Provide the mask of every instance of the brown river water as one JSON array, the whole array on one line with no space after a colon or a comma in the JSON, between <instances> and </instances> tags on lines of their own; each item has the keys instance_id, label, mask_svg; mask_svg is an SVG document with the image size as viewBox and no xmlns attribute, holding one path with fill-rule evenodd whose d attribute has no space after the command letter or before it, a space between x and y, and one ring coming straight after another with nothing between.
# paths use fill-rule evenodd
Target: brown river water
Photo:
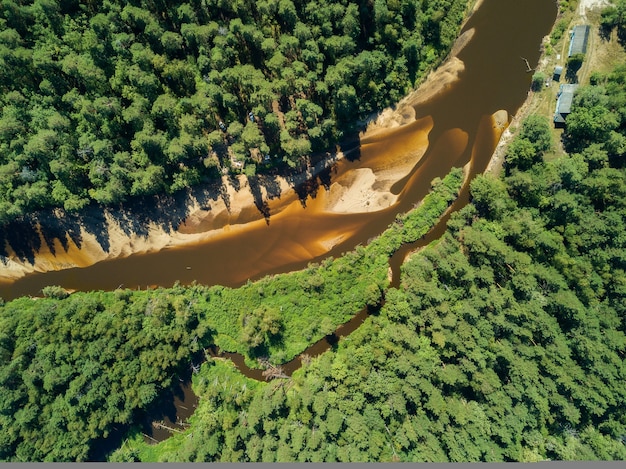
<instances>
[{"instance_id":1,"label":"brown river water","mask_svg":"<svg viewBox=\"0 0 626 469\"><path fill-rule=\"evenodd\" d=\"M556 4L550 0L486 0L469 20L464 30L475 28L475 35L457 57L465 63L465 70L451 87L440 92L431 100L416 107L416 118L430 116L435 123L429 135L429 148L409 176L395 185L401 196L398 203L387 210L363 215L330 215L316 212L313 203L310 211L292 214L288 219L249 231L220 245L201 246L184 254L187 258L180 265L193 262L194 252L224 258L216 253L220 246L227 251L226 257L241 259L237 265L226 262L219 278L207 273L208 282L234 284L266 274L296 269L324 256L337 255L378 234L392 221L396 214L408 210L427 193L431 179L445 175L451 167L460 167L470 163L470 175L480 174L486 169L501 133L494 131L488 117L502 108L512 117L527 97L531 77L522 58L534 65L539 60L541 40L548 33L556 15ZM283 365L280 369L287 377L301 366L301 356L315 357L327 350L362 324L370 312L364 308L350 321L308 348L302 355ZM399 267L408 253L437 239L445 231L446 216L428 234L415 243L402 247L390 261L393 274L392 286L399 285ZM311 254L304 260L290 250L307 253L307 243L315 243L318 235L329 231L350 233L346 240L321 256ZM361 150L361 159L353 163L340 163L356 168L379 164L387 146L398 152L398 141L404 138L408 125L398 131L388 133L389 145L378 146L376 154ZM190 393L188 384L181 384L180 395L189 398L186 402L177 397L176 420L183 421L192 414L197 404L197 397ZM253 379L266 380L261 370L247 368L241 355L211 350L212 355L231 359L243 374ZM458 210L469 201L467 184L451 209ZM172 434L164 428L153 428L150 438L160 441ZM176 423L165 417L165 423L176 428ZM181 252L173 251L172 256Z\"/></svg>"},{"instance_id":2,"label":"brown river water","mask_svg":"<svg viewBox=\"0 0 626 469\"><path fill-rule=\"evenodd\" d=\"M171 286L177 281L185 285L195 281L202 284L237 286L265 275L305 268L307 264L331 256L338 256L379 234L393 221L395 216L412 208L428 192L432 178L445 176L452 167L461 167L471 162L471 175L484 172L500 136L491 125L491 114L503 109L512 117L526 99L532 74L527 72L524 57L532 66L538 62L542 38L548 34L556 14L555 0L485 0L465 25L464 30L474 29L474 35L457 56L465 65L457 80L434 95L432 99L415 107L416 118L432 119L432 128L428 136L428 149L408 176L394 185L391 191L398 195L398 202L385 209L369 213L347 214L330 213L324 210L325 189L321 188L316 198L309 198L305 209L298 200L271 218L268 225L263 218L222 233L203 243L103 261L88 267L30 274L10 284L0 284L0 296L6 300L23 295L38 295L45 285L58 285L71 290L112 290L122 285L127 288L145 288L149 286ZM331 178L359 169L384 166L391 152L412 152L415 138L411 123L385 133L384 140L361 146L357 161L341 160L333 170ZM334 238L341 240L331 248L323 242Z\"/></svg>"},{"instance_id":3,"label":"brown river water","mask_svg":"<svg viewBox=\"0 0 626 469\"><path fill-rule=\"evenodd\" d=\"M199 244L100 262L89 267L31 274L10 284L0 284L0 298L9 299L24 295L38 295L45 285L57 285L74 290L112 290L122 285L128 288L144 288L151 285L170 286L179 280L184 285L193 282L210 285L218 284L235 287L266 275L300 269L329 256L338 256L380 234L394 219L397 214L408 211L427 194L432 178L445 176L452 167L462 167L469 164L470 176L484 173L502 132L493 128L491 115L504 109L511 118L522 105L529 90L532 73L528 73L524 58L534 67L539 61L542 39L549 33L558 9L554 0L485 0L465 25L464 31L474 30L474 35L456 57L465 64L457 80L437 92L431 99L415 106L415 119L428 119L432 123L426 152L408 175L391 188L398 201L386 209L368 213L350 214L328 213L324 208L324 189L303 208L298 200L266 221L262 218ZM359 158L354 161L341 160L331 174L331 179L361 168L382 167L392 152L411 152L415 143L414 126L408 124L386 132L381 140L359 146ZM321 353L364 321L368 312L364 310L347 326L314 345L306 353L312 357ZM441 235L445 228L445 219L420 242L403 248L391 261L395 284L398 285L398 268L407 252ZM197 399L184 384L175 404L177 419L183 420L195 410ZM263 379L259 371L246 369L241 357L229 356L243 372L252 378ZM467 185L453 207L458 210L468 201ZM151 438L162 440L170 434L168 430L153 428ZM301 365L298 358L283 368L290 374ZM331 249L322 241L334 238L341 239ZM177 424L168 418L163 422L168 426Z\"/></svg>"}]
</instances>

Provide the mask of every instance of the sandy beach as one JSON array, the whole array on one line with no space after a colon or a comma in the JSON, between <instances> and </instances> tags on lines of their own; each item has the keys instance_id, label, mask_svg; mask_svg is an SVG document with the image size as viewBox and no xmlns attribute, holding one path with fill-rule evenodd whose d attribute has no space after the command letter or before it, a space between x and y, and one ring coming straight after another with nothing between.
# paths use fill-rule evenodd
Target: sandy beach
<instances>
[{"instance_id":1,"label":"sandy beach","mask_svg":"<svg viewBox=\"0 0 626 469\"><path fill-rule=\"evenodd\" d=\"M80 226L80 247L68 235L64 246L56 238L50 245L40 232L41 244L33 263L21 260L8 245L4 265L0 265L0 281L11 281L33 272L41 272L88 266L104 260L202 242L212 237L263 219L265 214L259 209L259 199L263 201L265 213L274 216L294 204L302 204L295 187L325 171L333 171L345 156L340 152L334 152L304 173L291 177L289 182L284 178L276 177L271 195L262 184L253 188L245 176L223 177L219 193L213 194L202 204L191 200L185 210L186 218L173 228L149 221L143 225L140 233L129 231L112 212L105 211L101 214L108 238L105 250L97 236L84 226ZM349 170L332 175L330 187L319 188L324 192L324 211L337 214L366 213L385 209L396 203L398 195L391 193L392 185L406 176L419 161L428 147L428 135L434 123L428 118L415 119L415 106L427 101L456 81L465 64L455 56L473 36L473 31L469 30L459 37L448 59L427 77L421 85L392 108L384 109L360 136L361 153L376 152L379 147L385 147L385 160L374 158L369 167ZM400 130L404 131L403 140L409 135L411 151L392 152L395 139L388 136Z\"/></svg>"}]
</instances>

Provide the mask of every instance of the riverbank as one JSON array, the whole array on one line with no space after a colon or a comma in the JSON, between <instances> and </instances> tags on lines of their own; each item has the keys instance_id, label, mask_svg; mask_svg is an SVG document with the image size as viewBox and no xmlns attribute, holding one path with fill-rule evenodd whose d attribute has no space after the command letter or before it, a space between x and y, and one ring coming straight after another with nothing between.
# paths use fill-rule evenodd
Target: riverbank
<instances>
[{"instance_id":1,"label":"riverbank","mask_svg":"<svg viewBox=\"0 0 626 469\"><path fill-rule=\"evenodd\" d=\"M427 77L421 85L395 106L382 111L360 136L360 153L381 146L388 149L390 134L400 129L410 135L410 140L403 140L403 146L411 151L398 152L372 162L371 167L352 168L345 154L338 149L302 173L291 177L269 176L224 176L219 184L203 189L203 197L190 196L183 200L165 201L157 221L142 214L140 222L134 219L137 213L119 210L94 208L88 216L77 217L71 231L49 226L37 220L33 225L34 233L26 248L29 253L8 245L0 272L0 281L9 283L34 272L56 271L76 267L86 267L102 261L202 243L215 236L263 221L269 223L271 218L291 207L306 206L308 198L323 194L323 206L315 208L331 214L360 214L384 210L396 203L399 195L392 192L392 186L409 174L427 150L429 144L428 135L434 123L428 118L416 119L414 107L430 99L457 80L464 66L456 56L473 36L471 29L457 40L448 59ZM72 216L59 211L46 218L54 226L56 216L60 227ZM177 206L173 217L167 221L168 205Z\"/></svg>"},{"instance_id":2,"label":"riverbank","mask_svg":"<svg viewBox=\"0 0 626 469\"><path fill-rule=\"evenodd\" d=\"M569 35L565 34L555 47L550 46L550 39L547 35L542 44L542 54L538 66L532 71L542 73L550 79L549 86L538 91L529 90L527 98L512 118L509 125L503 133L485 172L499 175L503 165L507 147L518 131L522 122L531 114L539 114L545 116L551 123L553 115L558 83L551 81L552 71L556 65L565 65L567 48L569 43ZM609 0L579 0L575 10L559 13L559 18L565 18L571 27L577 24L591 24L593 29L590 39L590 44L585 55L584 70L578 74L579 82L583 84L587 84L592 71L603 68L605 62L614 64L615 60L606 60L607 56L624 54L615 36L607 41L600 39L598 29L599 25L600 11L610 4ZM558 150L562 153L560 141L562 129L554 129L554 135ZM553 49L551 54L546 53L546 49Z\"/></svg>"}]
</instances>

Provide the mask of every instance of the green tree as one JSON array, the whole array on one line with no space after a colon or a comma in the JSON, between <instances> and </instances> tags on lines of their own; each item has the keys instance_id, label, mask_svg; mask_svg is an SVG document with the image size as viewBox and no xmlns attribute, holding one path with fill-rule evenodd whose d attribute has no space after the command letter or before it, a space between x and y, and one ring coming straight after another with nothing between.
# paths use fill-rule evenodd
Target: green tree
<instances>
[{"instance_id":1,"label":"green tree","mask_svg":"<svg viewBox=\"0 0 626 469\"><path fill-rule=\"evenodd\" d=\"M615 113L603 106L598 105L590 108L586 107L578 107L573 109L566 119L567 131L566 142L569 152L579 151L594 142L606 141L611 131L615 130L619 126L619 121Z\"/></svg>"},{"instance_id":2,"label":"green tree","mask_svg":"<svg viewBox=\"0 0 626 469\"><path fill-rule=\"evenodd\" d=\"M541 90L544 86L545 81L546 82L547 78L544 72L535 72L532 77L531 84L531 90L537 92Z\"/></svg>"},{"instance_id":3,"label":"green tree","mask_svg":"<svg viewBox=\"0 0 626 469\"><path fill-rule=\"evenodd\" d=\"M552 135L549 122L545 117L535 114L531 114L523 121L519 136L524 139L528 139L534 146L537 152L543 155L544 154L553 148Z\"/></svg>"},{"instance_id":4,"label":"green tree","mask_svg":"<svg viewBox=\"0 0 626 469\"><path fill-rule=\"evenodd\" d=\"M281 320L279 311L265 306L262 306L249 313L244 313L241 315L242 331L241 339L245 343L252 349L256 348L275 339L279 334L281 330Z\"/></svg>"},{"instance_id":5,"label":"green tree","mask_svg":"<svg viewBox=\"0 0 626 469\"><path fill-rule=\"evenodd\" d=\"M509 146L505 157L507 172L509 172L514 168L518 168L522 170L527 170L537 163L542 161L541 155L530 140L523 138L514 140Z\"/></svg>"}]
</instances>

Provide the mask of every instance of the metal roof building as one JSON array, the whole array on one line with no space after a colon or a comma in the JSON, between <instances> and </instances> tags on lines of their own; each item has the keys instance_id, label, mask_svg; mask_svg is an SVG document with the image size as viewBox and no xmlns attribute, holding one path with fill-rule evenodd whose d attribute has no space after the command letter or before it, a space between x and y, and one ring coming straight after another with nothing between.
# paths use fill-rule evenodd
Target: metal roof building
<instances>
[{"instance_id":1,"label":"metal roof building","mask_svg":"<svg viewBox=\"0 0 626 469\"><path fill-rule=\"evenodd\" d=\"M590 25L577 25L572 31L570 38L570 44L569 48L568 57L577 54L585 54L587 50L587 46L589 35L590 29Z\"/></svg>"},{"instance_id":2,"label":"metal roof building","mask_svg":"<svg viewBox=\"0 0 626 469\"><path fill-rule=\"evenodd\" d=\"M565 119L571 111L571 109L574 93L579 85L577 84L562 84L559 88L558 98L554 118L554 123L557 127L565 125Z\"/></svg>"}]
</instances>

